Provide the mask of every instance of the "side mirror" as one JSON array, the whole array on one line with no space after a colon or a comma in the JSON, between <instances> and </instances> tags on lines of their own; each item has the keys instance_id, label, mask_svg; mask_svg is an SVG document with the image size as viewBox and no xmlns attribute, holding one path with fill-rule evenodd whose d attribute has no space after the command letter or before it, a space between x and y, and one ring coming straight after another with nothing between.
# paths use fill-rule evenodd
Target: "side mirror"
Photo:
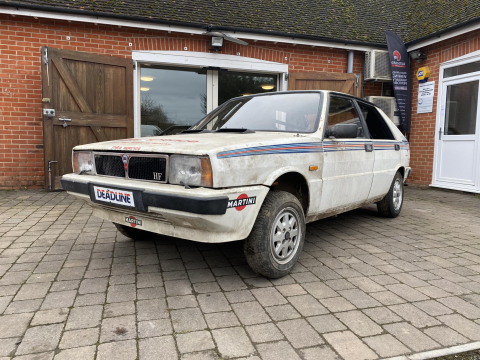
<instances>
[{"instance_id":1,"label":"side mirror","mask_svg":"<svg viewBox=\"0 0 480 360\"><path fill-rule=\"evenodd\" d=\"M327 129L326 133L326 137L333 137L338 139L357 138L358 129L358 125L354 124L337 124L332 127Z\"/></svg>"}]
</instances>

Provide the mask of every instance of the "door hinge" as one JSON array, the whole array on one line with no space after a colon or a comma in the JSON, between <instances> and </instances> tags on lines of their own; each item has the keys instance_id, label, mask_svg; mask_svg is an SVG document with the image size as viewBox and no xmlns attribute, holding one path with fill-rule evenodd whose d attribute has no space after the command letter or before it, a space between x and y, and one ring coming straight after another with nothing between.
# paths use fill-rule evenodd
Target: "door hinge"
<instances>
[{"instance_id":1,"label":"door hinge","mask_svg":"<svg viewBox=\"0 0 480 360\"><path fill-rule=\"evenodd\" d=\"M287 81L289 77L289 74L288 73L284 73L284 77L285 81Z\"/></svg>"},{"instance_id":2,"label":"door hinge","mask_svg":"<svg viewBox=\"0 0 480 360\"><path fill-rule=\"evenodd\" d=\"M48 47L44 47L44 63L46 67L47 82L47 86L49 86L49 71L48 67L49 63L48 54Z\"/></svg>"},{"instance_id":3,"label":"door hinge","mask_svg":"<svg viewBox=\"0 0 480 360\"><path fill-rule=\"evenodd\" d=\"M134 63L133 66L133 70L136 70L136 63Z\"/></svg>"}]
</instances>

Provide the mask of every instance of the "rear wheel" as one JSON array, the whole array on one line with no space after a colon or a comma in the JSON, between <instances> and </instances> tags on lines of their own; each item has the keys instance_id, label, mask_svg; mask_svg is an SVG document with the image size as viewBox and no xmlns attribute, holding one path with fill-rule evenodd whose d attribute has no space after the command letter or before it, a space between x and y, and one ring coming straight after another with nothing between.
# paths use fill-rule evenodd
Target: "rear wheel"
<instances>
[{"instance_id":1,"label":"rear wheel","mask_svg":"<svg viewBox=\"0 0 480 360\"><path fill-rule=\"evenodd\" d=\"M400 172L397 172L394 178L389 191L385 197L381 201L377 203L377 208L381 216L386 217L393 218L397 217L400 213L403 205L404 191L403 177Z\"/></svg>"},{"instance_id":2,"label":"rear wheel","mask_svg":"<svg viewBox=\"0 0 480 360\"><path fill-rule=\"evenodd\" d=\"M305 237L306 228L303 210L298 199L291 194L283 191L272 191L267 196L258 215L251 233L244 243L244 250L247 261L251 268L260 274L270 278L278 278L287 275L296 263L302 250Z\"/></svg>"},{"instance_id":3,"label":"rear wheel","mask_svg":"<svg viewBox=\"0 0 480 360\"><path fill-rule=\"evenodd\" d=\"M136 229L129 226L122 225L120 224L114 223L114 224L119 232L123 235L134 240L144 240L153 236L155 234L140 229Z\"/></svg>"}]
</instances>

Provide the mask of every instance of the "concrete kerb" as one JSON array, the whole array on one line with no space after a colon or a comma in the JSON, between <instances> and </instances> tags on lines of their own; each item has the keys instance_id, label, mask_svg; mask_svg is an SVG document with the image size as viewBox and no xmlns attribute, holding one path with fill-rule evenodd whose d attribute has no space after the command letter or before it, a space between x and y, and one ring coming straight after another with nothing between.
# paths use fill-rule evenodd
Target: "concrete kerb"
<instances>
[{"instance_id":1,"label":"concrete kerb","mask_svg":"<svg viewBox=\"0 0 480 360\"><path fill-rule=\"evenodd\" d=\"M386 360L422 360L433 359L439 357L457 354L480 349L480 341L475 342L462 345L459 345L447 348L435 350L428 351L415 354L394 357L383 359Z\"/></svg>"}]
</instances>

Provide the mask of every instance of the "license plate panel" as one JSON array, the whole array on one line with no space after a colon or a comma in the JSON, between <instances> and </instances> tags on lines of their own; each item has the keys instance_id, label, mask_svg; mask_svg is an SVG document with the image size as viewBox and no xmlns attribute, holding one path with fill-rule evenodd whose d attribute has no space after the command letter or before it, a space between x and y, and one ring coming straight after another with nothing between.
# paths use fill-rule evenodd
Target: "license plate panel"
<instances>
[{"instance_id":1,"label":"license plate panel","mask_svg":"<svg viewBox=\"0 0 480 360\"><path fill-rule=\"evenodd\" d=\"M91 201L99 204L121 208L145 212L147 210L143 202L143 189L124 187L110 186L101 184L89 183L89 192ZM107 196L107 190L109 195Z\"/></svg>"},{"instance_id":2,"label":"license plate panel","mask_svg":"<svg viewBox=\"0 0 480 360\"><path fill-rule=\"evenodd\" d=\"M107 187L93 186L95 199L102 202L109 203L115 205L125 206L135 208L135 202L133 194L131 191L114 189Z\"/></svg>"}]
</instances>

